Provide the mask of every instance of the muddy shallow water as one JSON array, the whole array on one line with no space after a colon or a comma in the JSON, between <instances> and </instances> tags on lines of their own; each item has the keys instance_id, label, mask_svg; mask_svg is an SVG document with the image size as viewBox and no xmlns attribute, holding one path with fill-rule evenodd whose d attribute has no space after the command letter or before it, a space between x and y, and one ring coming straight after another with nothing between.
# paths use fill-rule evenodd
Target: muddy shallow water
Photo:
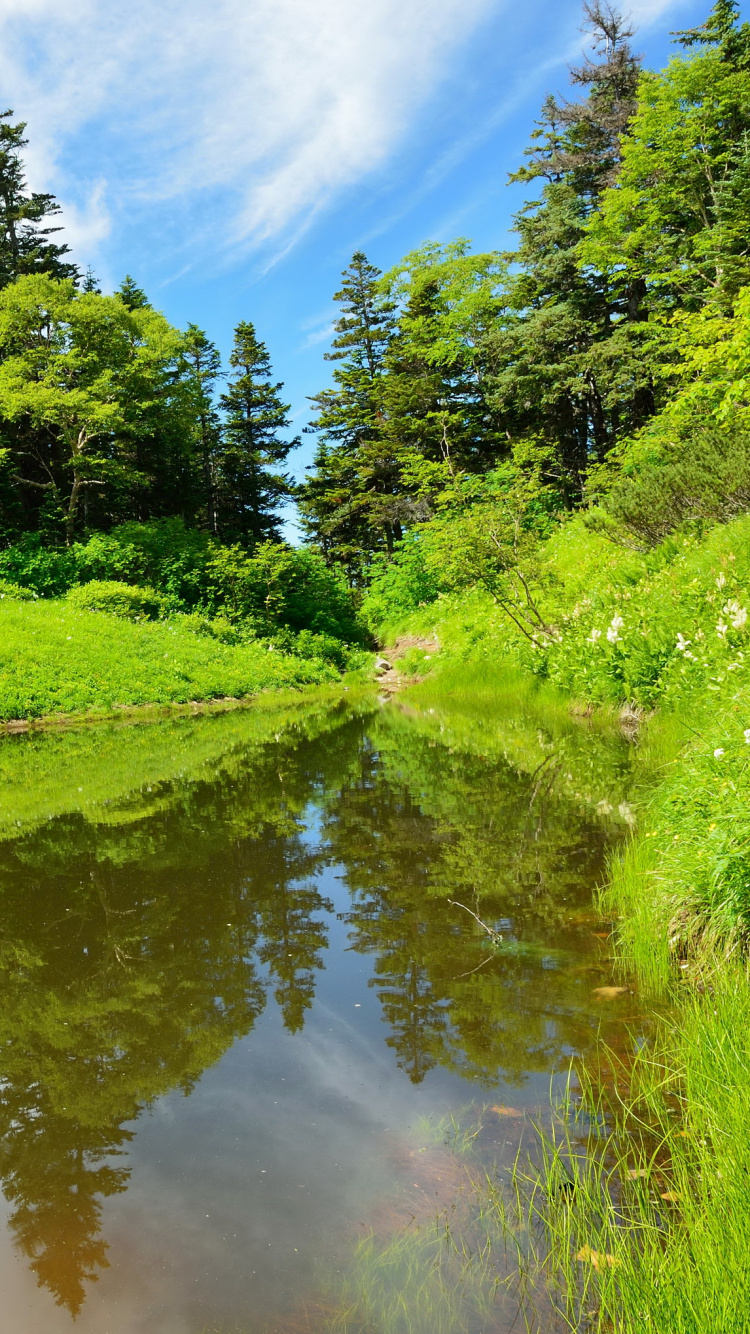
<instances>
[{"instance_id":1,"label":"muddy shallow water","mask_svg":"<svg viewBox=\"0 0 750 1334\"><path fill-rule=\"evenodd\" d=\"M362 1305L357 1243L388 1244L454 1205L466 1183L467 1150L507 1165L575 1056L589 1051L600 1033L632 1017L633 997L599 992L613 980L605 929L591 905L607 851L628 830L631 747L622 737L528 709L512 716L454 715L367 702L266 707L227 715L7 738L0 742L0 1171L5 1208L0 1259L4 1328L23 1334L86 1334L186 1334L334 1329L390 1334L423 1326L385 1314L388 1300ZM466 1319L466 1328L488 1333L511 1328L513 1302ZM397 1264L379 1274L380 1287L407 1282ZM502 938L494 941L467 909Z\"/></svg>"}]
</instances>

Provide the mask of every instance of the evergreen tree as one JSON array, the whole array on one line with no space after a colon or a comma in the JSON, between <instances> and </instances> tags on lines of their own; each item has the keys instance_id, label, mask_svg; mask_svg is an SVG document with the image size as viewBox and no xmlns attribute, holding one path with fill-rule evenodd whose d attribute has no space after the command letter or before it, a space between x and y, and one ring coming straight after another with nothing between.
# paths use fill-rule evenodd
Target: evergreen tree
<instances>
[{"instance_id":1,"label":"evergreen tree","mask_svg":"<svg viewBox=\"0 0 750 1334\"><path fill-rule=\"evenodd\" d=\"M93 294L102 295L101 289L98 284L95 274L91 266L88 265L81 287L81 291L86 294L95 293Z\"/></svg>"},{"instance_id":2,"label":"evergreen tree","mask_svg":"<svg viewBox=\"0 0 750 1334\"><path fill-rule=\"evenodd\" d=\"M64 257L69 254L69 247L50 240L61 228L44 224L61 212L53 194L28 192L21 154L28 141L23 137L25 122L11 123L12 109L0 114L0 288L22 275L44 273L56 278L69 278L77 281L80 275L76 266Z\"/></svg>"},{"instance_id":3,"label":"evergreen tree","mask_svg":"<svg viewBox=\"0 0 750 1334\"><path fill-rule=\"evenodd\" d=\"M750 24L740 25L735 0L718 0L703 26L677 36L690 53L670 63L663 72L643 75L637 112L624 145L617 189L605 192L581 250L583 262L604 272L619 295L637 285L644 313L662 320L679 310L697 310L709 302L729 312L739 289L750 281Z\"/></svg>"},{"instance_id":4,"label":"evergreen tree","mask_svg":"<svg viewBox=\"0 0 750 1334\"><path fill-rule=\"evenodd\" d=\"M119 297L130 311L150 308L150 303L143 289L138 286L130 274L127 274L114 294Z\"/></svg>"},{"instance_id":5,"label":"evergreen tree","mask_svg":"<svg viewBox=\"0 0 750 1334\"><path fill-rule=\"evenodd\" d=\"M570 72L573 85L588 89L586 99L575 103L547 98L524 165L511 180L544 182L540 198L523 206L515 221L520 244L512 259L519 267L509 291L516 318L497 325L488 338L496 375L494 403L510 438L527 437L542 445L571 502L580 497L590 459L604 457L622 430L635 427L654 410L649 371L641 373L638 342L633 352L630 325L640 319L639 290L632 284L616 293L595 265L581 268L579 250L588 222L605 190L616 178L620 166L622 136L635 109L640 63L629 45L633 30L608 6L596 0L583 6L595 56ZM618 328L617 356L606 357L601 350L616 324Z\"/></svg>"},{"instance_id":6,"label":"evergreen tree","mask_svg":"<svg viewBox=\"0 0 750 1334\"><path fill-rule=\"evenodd\" d=\"M468 243L458 241L446 247L430 244L409 255L384 278L360 253L354 256L337 297L344 309L329 359L339 360L332 388L316 396L319 414L312 427L322 433L312 476L304 488L302 506L311 535L329 559L342 562L355 583L374 552L392 552L407 524L428 517L424 464L483 468L499 447L488 401L481 348L498 309L495 287L502 267L496 255L470 256Z\"/></svg>"},{"instance_id":7,"label":"evergreen tree","mask_svg":"<svg viewBox=\"0 0 750 1334\"><path fill-rule=\"evenodd\" d=\"M229 358L231 370L227 392L219 399L224 415L217 501L219 533L223 538L253 544L267 540L279 540L279 505L295 493L290 476L277 470L298 440L286 441L278 435L289 428L289 407L280 399L281 383L272 384L270 357L264 344L258 339L252 322L242 322L236 327L233 350Z\"/></svg>"},{"instance_id":8,"label":"evergreen tree","mask_svg":"<svg viewBox=\"0 0 750 1334\"><path fill-rule=\"evenodd\" d=\"M214 402L214 389L221 372L221 359L217 348L195 324L189 323L185 337L185 355L193 398L193 417L195 425L196 449L201 476L206 525L214 536L218 531L217 490L221 451L221 427L219 415Z\"/></svg>"},{"instance_id":9,"label":"evergreen tree","mask_svg":"<svg viewBox=\"0 0 750 1334\"><path fill-rule=\"evenodd\" d=\"M383 540L383 527L373 520L372 497L389 491L392 468L382 442L382 385L385 353L393 331L393 306L378 290L379 271L362 252L357 250L342 275L343 283L334 296L342 311L334 326L336 335L325 360L337 362L332 386L312 398L317 414L309 429L319 433L320 440L311 475L301 489L300 508L307 533L328 559L343 564L352 579L357 579L367 554L379 548Z\"/></svg>"}]
</instances>

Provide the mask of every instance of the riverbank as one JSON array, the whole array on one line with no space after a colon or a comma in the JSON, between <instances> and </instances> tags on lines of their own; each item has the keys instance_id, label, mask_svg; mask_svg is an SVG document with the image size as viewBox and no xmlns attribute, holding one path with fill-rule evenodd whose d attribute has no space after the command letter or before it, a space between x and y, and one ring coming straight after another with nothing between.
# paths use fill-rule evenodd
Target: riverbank
<instances>
[{"instance_id":1,"label":"riverbank","mask_svg":"<svg viewBox=\"0 0 750 1334\"><path fill-rule=\"evenodd\" d=\"M240 644L226 643L208 633L197 633L175 621L133 621L101 611L82 610L61 600L16 601L6 597L0 604L0 723L58 722L71 717L103 718L133 709L183 706L187 710L213 702L233 703L268 690L296 689L340 681L339 671L320 658L305 659L282 652L262 641Z\"/></svg>"},{"instance_id":2,"label":"riverbank","mask_svg":"<svg viewBox=\"0 0 750 1334\"><path fill-rule=\"evenodd\" d=\"M628 718L636 757L632 831L625 850L613 858L601 896L602 911L614 922L611 948L624 985L637 988L643 1015L660 1015L651 1038L637 1031L631 1058L613 1060L603 1049L596 1068L579 1069L580 1093L558 1143L548 1142L546 1167L525 1196L545 1238L537 1257L558 1293L560 1314L570 1328L633 1334L652 1328L662 1334L732 1334L750 1328L748 1247L750 1136L743 1109L750 1103L750 997L746 964L750 924L750 678L746 653L749 520L745 518L712 529L704 538L670 542L647 558L609 548L575 521L565 538L551 542L547 555L547 608L555 635L540 647L528 644L481 589L442 599L399 620L383 641L432 634L440 648L429 655L416 647L400 666L416 682L403 698L432 709L446 704L470 718L507 709L526 690L556 697L555 707L574 717Z\"/></svg>"}]
</instances>

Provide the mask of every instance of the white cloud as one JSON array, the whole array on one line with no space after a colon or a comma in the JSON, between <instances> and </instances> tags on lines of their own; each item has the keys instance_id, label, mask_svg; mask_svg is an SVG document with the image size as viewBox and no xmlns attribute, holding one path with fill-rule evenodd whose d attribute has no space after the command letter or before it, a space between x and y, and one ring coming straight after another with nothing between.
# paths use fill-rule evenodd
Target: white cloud
<instances>
[{"instance_id":1,"label":"white cloud","mask_svg":"<svg viewBox=\"0 0 750 1334\"><path fill-rule=\"evenodd\" d=\"M341 189L383 164L445 68L457 44L469 38L485 15L502 8L508 0L65 0L0 0L0 83L4 100L30 124L29 174L34 186L56 190L64 206L72 239L90 247L103 239L114 217L166 205L178 248L184 245L197 199L222 195L224 234L214 241L254 244L291 237Z\"/></svg>"}]
</instances>

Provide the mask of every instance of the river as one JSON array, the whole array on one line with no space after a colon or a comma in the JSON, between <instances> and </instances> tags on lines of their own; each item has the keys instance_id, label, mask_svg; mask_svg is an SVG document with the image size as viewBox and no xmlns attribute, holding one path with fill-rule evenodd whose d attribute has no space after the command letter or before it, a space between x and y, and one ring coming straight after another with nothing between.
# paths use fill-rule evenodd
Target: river
<instances>
[{"instance_id":1,"label":"river","mask_svg":"<svg viewBox=\"0 0 750 1334\"><path fill-rule=\"evenodd\" d=\"M108 724L2 738L0 752L0 1119L3 1214L0 1261L5 1328L19 1334L208 1334L319 1334L331 1330L377 1334L506 1334L519 1311L501 1252L485 1263L481 1301L457 1279L445 1310L431 1310L437 1232L453 1216L475 1168L506 1171L563 1084L572 1061L631 1019L631 995L608 990L614 979L607 929L591 902L609 851L629 829L633 747L616 731L531 703L508 710L424 708L351 694L136 725Z\"/></svg>"}]
</instances>

